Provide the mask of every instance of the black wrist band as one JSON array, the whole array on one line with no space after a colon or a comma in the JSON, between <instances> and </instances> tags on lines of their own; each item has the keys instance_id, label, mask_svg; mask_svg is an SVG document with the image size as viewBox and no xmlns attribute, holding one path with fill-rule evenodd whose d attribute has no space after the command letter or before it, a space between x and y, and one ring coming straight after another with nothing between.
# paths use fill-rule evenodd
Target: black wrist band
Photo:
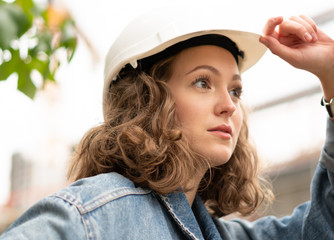
<instances>
[{"instance_id":1,"label":"black wrist band","mask_svg":"<svg viewBox=\"0 0 334 240\"><path fill-rule=\"evenodd\" d=\"M330 118L334 118L334 97L328 102L326 101L324 97L322 97L321 101L321 105L326 107L328 113L330 117Z\"/></svg>"}]
</instances>

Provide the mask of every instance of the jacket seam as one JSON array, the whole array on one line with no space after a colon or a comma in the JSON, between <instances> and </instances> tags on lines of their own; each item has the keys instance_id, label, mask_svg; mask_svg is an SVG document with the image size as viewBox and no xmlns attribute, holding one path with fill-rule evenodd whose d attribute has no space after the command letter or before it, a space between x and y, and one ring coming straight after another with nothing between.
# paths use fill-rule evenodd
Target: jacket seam
<instances>
[{"instance_id":1,"label":"jacket seam","mask_svg":"<svg viewBox=\"0 0 334 240\"><path fill-rule=\"evenodd\" d=\"M96 233L95 235L94 227L89 218L87 214L108 203L126 196L133 195L146 195L152 192L152 190L139 189L135 189L127 187L125 188L120 188L116 190L107 193L102 196L100 196L89 201L85 204L79 201L72 195L68 193L56 193L51 196L53 196L71 204L71 205L75 206L81 216L81 220L85 230L86 239L91 239L89 240L95 239Z\"/></svg>"},{"instance_id":2,"label":"jacket seam","mask_svg":"<svg viewBox=\"0 0 334 240\"><path fill-rule=\"evenodd\" d=\"M146 195L150 194L153 190L148 190L138 189L140 190L126 187L128 188L120 188L116 190L107 193L92 199L86 203L84 205L83 203L78 201L74 196L68 193L57 193L52 196L57 197L62 199L76 206L81 214L85 214L91 212L100 207L108 203L116 200L123 197L131 195Z\"/></svg>"},{"instance_id":3,"label":"jacket seam","mask_svg":"<svg viewBox=\"0 0 334 240\"><path fill-rule=\"evenodd\" d=\"M86 239L88 239L92 240L96 238L95 236L96 236L93 225L89 219L90 218L86 215L88 214L81 214L81 218L84 226L85 228L86 235Z\"/></svg>"},{"instance_id":4,"label":"jacket seam","mask_svg":"<svg viewBox=\"0 0 334 240\"><path fill-rule=\"evenodd\" d=\"M65 194L53 194L52 196L63 200L64 201L70 204L75 207L80 215L81 221L85 230L85 233L86 239L94 239L95 234L94 233L93 226L90 221L89 218L86 218L86 214L83 214L81 210L81 208L82 204L79 201L69 194L63 193Z\"/></svg>"},{"instance_id":5,"label":"jacket seam","mask_svg":"<svg viewBox=\"0 0 334 240\"><path fill-rule=\"evenodd\" d=\"M161 198L165 203L167 207L168 212L169 212L174 219L181 228L183 232L184 232L189 235L192 239L196 240L200 240L186 227L185 226L182 222L177 216L174 212L173 209L170 204L167 198L163 196L160 196Z\"/></svg>"},{"instance_id":6,"label":"jacket seam","mask_svg":"<svg viewBox=\"0 0 334 240\"><path fill-rule=\"evenodd\" d=\"M87 213L93 211L98 208L108 203L127 196L134 195L146 195L150 194L153 190L144 190L142 189L138 190L131 188L121 188L116 191L113 191L103 195L88 202L84 205L82 211L83 213Z\"/></svg>"}]
</instances>

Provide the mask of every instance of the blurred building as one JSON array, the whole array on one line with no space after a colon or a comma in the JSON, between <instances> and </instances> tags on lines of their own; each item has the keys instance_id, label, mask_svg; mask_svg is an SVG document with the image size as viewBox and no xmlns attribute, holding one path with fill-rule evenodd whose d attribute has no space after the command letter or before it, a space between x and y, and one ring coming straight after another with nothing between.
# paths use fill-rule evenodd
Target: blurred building
<instances>
[{"instance_id":1,"label":"blurred building","mask_svg":"<svg viewBox=\"0 0 334 240\"><path fill-rule=\"evenodd\" d=\"M269 170L269 176L272 183L273 189L275 196L275 200L266 213L268 215L274 215L280 217L291 215L295 207L305 202L310 200L310 186L313 175L315 170L318 163L320 152L316 151L316 152L309 154L302 155L294 160L281 165L275 166L274 169Z\"/></svg>"},{"instance_id":2,"label":"blurred building","mask_svg":"<svg viewBox=\"0 0 334 240\"><path fill-rule=\"evenodd\" d=\"M11 171L10 180L10 191L11 193L9 201L7 205L9 207L13 207L21 209L26 207L29 197L30 193L26 191L31 188L32 179L32 164L29 160L24 158L20 153L15 153L12 157Z\"/></svg>"},{"instance_id":3,"label":"blurred building","mask_svg":"<svg viewBox=\"0 0 334 240\"><path fill-rule=\"evenodd\" d=\"M10 181L10 195L6 204L0 208L0 233L3 231L18 217L29 207L37 201L46 196L58 190L68 184L65 177L61 177L60 171L58 168L53 169L49 167L44 169L33 161L25 158L21 153L15 153L12 158ZM43 171L51 176L47 181L45 177L41 178L40 179L42 170ZM56 178L54 176L54 172L60 177Z\"/></svg>"},{"instance_id":4,"label":"blurred building","mask_svg":"<svg viewBox=\"0 0 334 240\"><path fill-rule=\"evenodd\" d=\"M28 201L27 201L30 197L29 191L26 191L31 188L32 166L31 162L23 157L20 153L16 153L12 156L11 163L10 186L10 197L6 205L3 209L0 209L2 213L0 219L0 233L16 218L21 214L21 209L25 209L26 205Z\"/></svg>"}]
</instances>

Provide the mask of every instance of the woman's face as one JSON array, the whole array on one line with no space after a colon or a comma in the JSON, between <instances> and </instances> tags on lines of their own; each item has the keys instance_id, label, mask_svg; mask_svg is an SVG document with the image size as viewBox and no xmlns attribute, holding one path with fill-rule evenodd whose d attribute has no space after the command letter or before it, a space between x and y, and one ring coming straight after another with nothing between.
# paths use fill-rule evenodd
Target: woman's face
<instances>
[{"instance_id":1,"label":"woman's face","mask_svg":"<svg viewBox=\"0 0 334 240\"><path fill-rule=\"evenodd\" d=\"M200 154L208 157L211 167L222 165L229 160L235 148L242 124L243 116L240 104L240 96L242 88L242 84L237 65L235 60L231 53L220 47L208 45L189 48L184 50L177 55L172 66L172 75L168 82L175 101L178 119L181 125L182 131L188 140L191 147Z\"/></svg>"}]
</instances>

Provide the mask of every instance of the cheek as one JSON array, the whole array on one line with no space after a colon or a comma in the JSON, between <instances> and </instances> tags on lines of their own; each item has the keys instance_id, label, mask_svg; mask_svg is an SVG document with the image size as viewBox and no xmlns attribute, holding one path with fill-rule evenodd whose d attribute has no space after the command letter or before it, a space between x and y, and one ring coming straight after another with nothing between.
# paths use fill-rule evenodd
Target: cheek
<instances>
[{"instance_id":1,"label":"cheek","mask_svg":"<svg viewBox=\"0 0 334 240\"><path fill-rule=\"evenodd\" d=\"M237 137L239 137L243 123L243 112L240 106L238 109L238 114L235 115L234 119L234 123L235 129L237 133Z\"/></svg>"},{"instance_id":2,"label":"cheek","mask_svg":"<svg viewBox=\"0 0 334 240\"><path fill-rule=\"evenodd\" d=\"M188 128L196 126L200 126L204 123L206 119L209 114L208 112L208 108L207 104L203 103L203 101L198 101L198 98L194 99L189 98L185 97L186 98L177 99L175 100L177 116L180 123L184 128Z\"/></svg>"},{"instance_id":3,"label":"cheek","mask_svg":"<svg viewBox=\"0 0 334 240\"><path fill-rule=\"evenodd\" d=\"M182 103L180 104L176 104L176 110L178 119L182 126L183 125L187 124L191 121L190 120L196 117L196 113L191 105Z\"/></svg>"}]
</instances>

